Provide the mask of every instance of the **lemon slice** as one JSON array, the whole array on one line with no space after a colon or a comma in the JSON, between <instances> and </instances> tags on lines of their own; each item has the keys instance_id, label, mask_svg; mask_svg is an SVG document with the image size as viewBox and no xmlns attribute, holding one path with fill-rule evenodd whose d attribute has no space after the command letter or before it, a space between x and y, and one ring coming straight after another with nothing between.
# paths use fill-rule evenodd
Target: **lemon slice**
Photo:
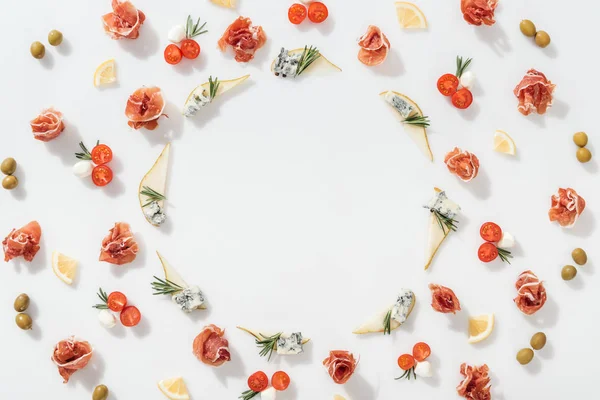
<instances>
[{"instance_id":1,"label":"lemon slice","mask_svg":"<svg viewBox=\"0 0 600 400\"><path fill-rule=\"evenodd\" d=\"M190 398L189 393L185 384L182 377L176 377L158 381L158 387L161 391L168 399L175 400L189 400Z\"/></svg>"},{"instance_id":2,"label":"lemon slice","mask_svg":"<svg viewBox=\"0 0 600 400\"><path fill-rule=\"evenodd\" d=\"M220 6L230 8L234 8L236 4L235 5L235 0L211 0L212 3Z\"/></svg>"},{"instance_id":3,"label":"lemon slice","mask_svg":"<svg viewBox=\"0 0 600 400\"><path fill-rule=\"evenodd\" d=\"M409 2L397 2L395 3L398 20L401 26L406 29L420 29L427 28L427 21L425 16L421 10L414 4Z\"/></svg>"},{"instance_id":4,"label":"lemon slice","mask_svg":"<svg viewBox=\"0 0 600 400\"><path fill-rule=\"evenodd\" d=\"M53 251L52 256L52 268L57 277L65 283L70 285L75 277L77 269L77 260L71 258L57 251Z\"/></svg>"},{"instance_id":5,"label":"lemon slice","mask_svg":"<svg viewBox=\"0 0 600 400\"><path fill-rule=\"evenodd\" d=\"M116 81L116 68L114 59L109 59L98 66L94 74L94 86L97 87L103 85L112 83Z\"/></svg>"},{"instance_id":6,"label":"lemon slice","mask_svg":"<svg viewBox=\"0 0 600 400\"><path fill-rule=\"evenodd\" d=\"M469 336L468 343L476 343L480 342L489 337L493 330L494 326L494 314L485 314L469 318Z\"/></svg>"},{"instance_id":7,"label":"lemon slice","mask_svg":"<svg viewBox=\"0 0 600 400\"><path fill-rule=\"evenodd\" d=\"M347 400L342 396L337 394L335 395L334 396L333 400Z\"/></svg>"},{"instance_id":8,"label":"lemon slice","mask_svg":"<svg viewBox=\"0 0 600 400\"><path fill-rule=\"evenodd\" d=\"M516 153L516 146L512 138L505 132L501 130L496 130L494 134L494 150L501 153L512 155L514 156Z\"/></svg>"}]
</instances>

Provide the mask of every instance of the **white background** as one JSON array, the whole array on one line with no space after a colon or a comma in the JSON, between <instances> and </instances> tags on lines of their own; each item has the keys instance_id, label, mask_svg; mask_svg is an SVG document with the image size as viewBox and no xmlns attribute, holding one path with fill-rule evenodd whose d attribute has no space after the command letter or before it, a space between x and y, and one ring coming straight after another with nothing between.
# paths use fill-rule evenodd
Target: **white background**
<instances>
[{"instance_id":1,"label":"white background","mask_svg":"<svg viewBox=\"0 0 600 400\"><path fill-rule=\"evenodd\" d=\"M328 0L330 16L325 24L293 26L286 18L291 1L241 0L237 11L215 7L207 1L135 1L147 17L138 40L113 41L103 33L100 15L110 11L110 1L10 1L2 25L3 48L0 68L1 158L12 156L17 160L20 185L15 192L0 191L2 235L36 218L43 228L41 250L31 264L13 261L0 268L0 314L3 350L0 366L0 399L85 399L100 382L110 387L112 400L162 399L155 382L171 376L183 376L194 399L233 399L246 389L246 376L260 368L270 375L278 369L287 370L294 384L279 398L330 400L335 392L353 399L455 399L461 362L490 365L494 399L564 399L595 394L599 343L592 334L597 324L597 244L598 186L596 160L584 167L576 161L572 133L586 129L593 154L597 142L598 66L593 27L600 5L589 1L500 1L495 27L471 27L462 18L458 1L418 0L430 23L427 32L402 32L396 20L393 1L355 2ZM431 197L433 185L444 188L463 209L459 232L448 239L429 272L422 271L427 211L420 207ZM166 225L158 229L146 223L137 203L138 183L168 141L173 142ZM151 296L150 281L162 272L154 250L159 250L189 282L199 284L209 299L209 310L184 316L168 299ZM436 162L426 161L376 94L389 88L410 95L432 120L429 136ZM282 80L270 75L269 64L281 46L294 48L314 44L344 72L322 77ZM244 66L216 49L217 39L239 13L262 25L269 39L254 61ZM352 328L393 300L401 287L413 288L419 300L408 322L390 336L354 337ZM209 33L201 36L202 56L174 67L162 61L167 30L190 14L207 20ZM131 131L123 114L128 95L142 85L160 85L167 100L166 114L156 131ZM71 175L79 140L91 146L98 138L114 150L115 180L104 190ZM543 71L557 86L554 105L545 116L519 114L512 90L531 66ZM235 329L236 324L275 332L299 330L313 339L301 356L261 360L251 337ZM434 86L441 73L454 72L456 54L474 58L471 69L477 76L474 105L466 111L455 110ZM107 330L99 326L94 305L99 285L107 291L120 290L144 313L139 327ZM178 114L189 91L212 75L226 80L249 73L252 78L191 120ZM519 244L512 265L478 263L479 224L491 219L515 235ZM90 341L95 349L92 362L65 386L50 358L54 343L73 334ZM97 262L101 240L117 220L130 223L141 250L134 263L120 267ZM226 328L233 360L219 370L204 365L192 355L192 340L208 322ZM547 220L550 197L558 187L574 187L589 204L574 230L565 230ZM544 308L532 317L524 316L514 305L516 275L529 268L545 281L549 298ZM436 376L431 380L393 381L400 373L395 360L420 340L430 343ZM393 47L384 65L370 69L358 62L356 40L371 23L381 27ZM57 139L47 144L33 139L28 123L41 109L52 105L65 114L66 131ZM345 386L336 386L320 364L331 349L348 349L361 358L357 372ZM456 145L473 152L481 159L480 176L466 185L446 171L442 157ZM436 313L430 308L429 281L453 287L464 310L455 316ZM79 276L72 288L57 279L50 269L50 255L55 248L80 260ZM467 316L493 312L498 322L491 338L477 345L467 344ZM119 85L100 90L91 86L95 66L112 56L117 60ZM22 291L31 295L34 331L22 332L14 323L13 299ZM539 329L547 333L548 343L529 366L519 366L514 356ZM571 283L561 281L560 270L578 245L587 249L590 261ZM552 44L543 51L520 33L518 23L526 17L551 34ZM45 41L49 30L60 29L66 38L59 48L46 47L46 58L40 62L28 54L31 41ZM493 131L505 129L517 142L518 156L511 158L492 151Z\"/></svg>"}]
</instances>

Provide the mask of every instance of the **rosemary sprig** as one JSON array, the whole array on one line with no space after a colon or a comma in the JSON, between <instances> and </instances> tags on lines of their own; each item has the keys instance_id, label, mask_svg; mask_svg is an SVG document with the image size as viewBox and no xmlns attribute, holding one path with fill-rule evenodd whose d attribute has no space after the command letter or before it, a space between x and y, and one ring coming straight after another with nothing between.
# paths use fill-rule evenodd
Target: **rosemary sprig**
<instances>
[{"instance_id":1,"label":"rosemary sprig","mask_svg":"<svg viewBox=\"0 0 600 400\"><path fill-rule=\"evenodd\" d=\"M151 282L151 286L154 291L153 295L171 295L179 292L183 290L184 288L167 279L164 280L154 276L155 281Z\"/></svg>"},{"instance_id":2,"label":"rosemary sprig","mask_svg":"<svg viewBox=\"0 0 600 400\"><path fill-rule=\"evenodd\" d=\"M263 339L262 340L256 339L255 341L257 346L262 348L259 354L261 357L268 356L268 360L269 362L273 352L276 348L278 339L282 336L282 331L272 336L266 336L259 334Z\"/></svg>"},{"instance_id":3,"label":"rosemary sprig","mask_svg":"<svg viewBox=\"0 0 600 400\"><path fill-rule=\"evenodd\" d=\"M217 77L213 80L211 75L209 78L209 87L210 85L209 92L209 96L211 102L216 96L220 83Z\"/></svg>"},{"instance_id":4,"label":"rosemary sprig","mask_svg":"<svg viewBox=\"0 0 600 400\"><path fill-rule=\"evenodd\" d=\"M411 373L415 380L417 379L417 375L415 374L414 367L411 368L405 371L403 375L397 378L393 378L396 380L400 380L399 379L405 378L409 380L411 379Z\"/></svg>"},{"instance_id":5,"label":"rosemary sprig","mask_svg":"<svg viewBox=\"0 0 600 400\"><path fill-rule=\"evenodd\" d=\"M144 195L148 197L148 202L141 207L146 207L154 201L162 201L167 199L164 195L147 186L143 186L141 191L140 192L141 195Z\"/></svg>"},{"instance_id":6,"label":"rosemary sprig","mask_svg":"<svg viewBox=\"0 0 600 400\"><path fill-rule=\"evenodd\" d=\"M99 292L97 294L98 296L102 302L102 304L97 304L92 307L98 309L104 310L102 309L108 309L108 304L107 306L108 298L107 293L103 291L102 288L99 288Z\"/></svg>"},{"instance_id":7,"label":"rosemary sprig","mask_svg":"<svg viewBox=\"0 0 600 400\"><path fill-rule=\"evenodd\" d=\"M440 213L439 211L433 209L431 210L430 210L434 215L436 218L438 223L444 234L449 233L449 231L457 231L457 226L455 225L459 222L452 218L449 218Z\"/></svg>"},{"instance_id":8,"label":"rosemary sprig","mask_svg":"<svg viewBox=\"0 0 600 400\"><path fill-rule=\"evenodd\" d=\"M384 328L384 332L383 330L384 335L387 334L391 334L391 310L389 310L384 318L383 324Z\"/></svg>"},{"instance_id":9,"label":"rosemary sprig","mask_svg":"<svg viewBox=\"0 0 600 400\"><path fill-rule=\"evenodd\" d=\"M206 22L200 26L199 27L200 21L200 16L198 19L196 23L194 24L193 20L189 14L186 23L186 39L190 39L201 34L208 32L207 30L203 30L206 24Z\"/></svg>"},{"instance_id":10,"label":"rosemary sprig","mask_svg":"<svg viewBox=\"0 0 600 400\"><path fill-rule=\"evenodd\" d=\"M456 61L457 68L456 75L457 78L460 78L472 61L472 58L468 58L467 60L463 62L463 58L461 56L457 56Z\"/></svg>"},{"instance_id":11,"label":"rosemary sprig","mask_svg":"<svg viewBox=\"0 0 600 400\"><path fill-rule=\"evenodd\" d=\"M256 392L250 389L242 393L238 398L244 400L248 400L253 398L259 394L260 394L260 392Z\"/></svg>"},{"instance_id":12,"label":"rosemary sprig","mask_svg":"<svg viewBox=\"0 0 600 400\"><path fill-rule=\"evenodd\" d=\"M79 143L79 145L82 150L82 152L80 153L75 153L76 158L83 160L92 160L91 154L87 148L82 141L82 142ZM99 145L99 140L97 140L96 146Z\"/></svg>"},{"instance_id":13,"label":"rosemary sprig","mask_svg":"<svg viewBox=\"0 0 600 400\"><path fill-rule=\"evenodd\" d=\"M315 61L321 56L319 50L315 47L311 46L309 47L305 46L302 54L299 60L297 69L296 76L300 75L305 70Z\"/></svg>"},{"instance_id":14,"label":"rosemary sprig","mask_svg":"<svg viewBox=\"0 0 600 400\"><path fill-rule=\"evenodd\" d=\"M497 247L498 253L498 255L501 260L501 261L506 262L509 264L511 264L511 262L509 260L509 258L513 258L513 257L510 251Z\"/></svg>"},{"instance_id":15,"label":"rosemary sprig","mask_svg":"<svg viewBox=\"0 0 600 400\"><path fill-rule=\"evenodd\" d=\"M413 114L402 121L403 123L418 126L425 128L430 126L430 121L428 116L422 116L415 114Z\"/></svg>"}]
</instances>

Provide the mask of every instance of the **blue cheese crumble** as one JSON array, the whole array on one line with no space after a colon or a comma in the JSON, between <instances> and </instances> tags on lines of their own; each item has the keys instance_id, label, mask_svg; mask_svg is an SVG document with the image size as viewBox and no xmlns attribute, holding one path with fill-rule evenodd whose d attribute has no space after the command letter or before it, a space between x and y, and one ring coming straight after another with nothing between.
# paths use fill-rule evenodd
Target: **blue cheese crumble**
<instances>
[{"instance_id":1,"label":"blue cheese crumble","mask_svg":"<svg viewBox=\"0 0 600 400\"><path fill-rule=\"evenodd\" d=\"M450 200L448 198L444 191L441 191L436 194L436 196L430 200L428 204L423 206L431 211L435 211L446 218L453 219L455 218L457 214L461 209L457 204Z\"/></svg>"},{"instance_id":2,"label":"blue cheese crumble","mask_svg":"<svg viewBox=\"0 0 600 400\"><path fill-rule=\"evenodd\" d=\"M277 342L277 353L284 355L295 355L303 352L302 338L302 334L298 331L287 336L281 335Z\"/></svg>"},{"instance_id":3,"label":"blue cheese crumble","mask_svg":"<svg viewBox=\"0 0 600 400\"><path fill-rule=\"evenodd\" d=\"M144 214L148 221L155 225L159 225L165 222L166 218L166 214L164 214L160 206L157 201L153 201L144 208Z\"/></svg>"},{"instance_id":4,"label":"blue cheese crumble","mask_svg":"<svg viewBox=\"0 0 600 400\"><path fill-rule=\"evenodd\" d=\"M291 77L295 77L298 69L299 61L303 53L291 54L291 56L285 48L281 48L280 52L276 59L274 67L274 72L276 76L281 76L284 78L289 76Z\"/></svg>"},{"instance_id":5,"label":"blue cheese crumble","mask_svg":"<svg viewBox=\"0 0 600 400\"><path fill-rule=\"evenodd\" d=\"M406 101L399 96L395 94L391 91L388 91L385 95L384 99L388 103L405 119L411 115L415 111L413 106L412 106Z\"/></svg>"},{"instance_id":6,"label":"blue cheese crumble","mask_svg":"<svg viewBox=\"0 0 600 400\"><path fill-rule=\"evenodd\" d=\"M181 310L187 313L191 312L195 309L201 308L205 300L203 294L198 286L191 286L172 296L172 300L178 305L180 306Z\"/></svg>"},{"instance_id":7,"label":"blue cheese crumble","mask_svg":"<svg viewBox=\"0 0 600 400\"><path fill-rule=\"evenodd\" d=\"M193 116L199 110L204 107L212 101L212 99L205 95L206 90L202 90L201 92L195 93L190 98L186 103L185 107L182 113L187 117Z\"/></svg>"},{"instance_id":8,"label":"blue cheese crumble","mask_svg":"<svg viewBox=\"0 0 600 400\"><path fill-rule=\"evenodd\" d=\"M398 296L396 302L392 308L391 317L393 319L400 324L405 322L411 309L415 299L414 294L411 290L407 289L402 289L400 294Z\"/></svg>"}]
</instances>

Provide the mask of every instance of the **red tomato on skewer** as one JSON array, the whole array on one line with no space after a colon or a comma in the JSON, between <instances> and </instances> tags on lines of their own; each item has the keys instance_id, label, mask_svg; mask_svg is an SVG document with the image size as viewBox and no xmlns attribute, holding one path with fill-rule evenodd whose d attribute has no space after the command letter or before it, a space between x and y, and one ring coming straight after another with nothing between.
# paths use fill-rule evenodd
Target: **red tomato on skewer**
<instances>
[{"instance_id":1,"label":"red tomato on skewer","mask_svg":"<svg viewBox=\"0 0 600 400\"><path fill-rule=\"evenodd\" d=\"M291 381L289 376L286 372L282 371L278 371L273 374L273 375L271 379L272 386L277 390L279 391L283 391L287 389Z\"/></svg>"},{"instance_id":2,"label":"red tomato on skewer","mask_svg":"<svg viewBox=\"0 0 600 400\"><path fill-rule=\"evenodd\" d=\"M141 314L137 307L133 306L127 306L122 309L120 316L120 320L123 325L127 327L131 327L135 326L140 323L141 318Z\"/></svg>"},{"instance_id":3,"label":"red tomato on skewer","mask_svg":"<svg viewBox=\"0 0 600 400\"><path fill-rule=\"evenodd\" d=\"M182 57L182 51L174 44L170 44L165 48L164 53L164 57L166 62L172 65L176 65L177 64L181 61Z\"/></svg>"},{"instance_id":4,"label":"red tomato on skewer","mask_svg":"<svg viewBox=\"0 0 600 400\"><path fill-rule=\"evenodd\" d=\"M115 312L119 312L123 310L127 303L127 297L122 293L117 291L109 294L107 300L107 305L110 310Z\"/></svg>"},{"instance_id":5,"label":"red tomato on skewer","mask_svg":"<svg viewBox=\"0 0 600 400\"><path fill-rule=\"evenodd\" d=\"M308 19L314 23L320 23L326 20L328 16L328 9L324 3L320 2L314 2L309 5L308 14Z\"/></svg>"},{"instance_id":6,"label":"red tomato on skewer","mask_svg":"<svg viewBox=\"0 0 600 400\"><path fill-rule=\"evenodd\" d=\"M437 83L437 87L440 93L446 96L450 96L456 93L457 89L459 85L459 79L453 74L443 74L438 80Z\"/></svg>"},{"instance_id":7,"label":"red tomato on skewer","mask_svg":"<svg viewBox=\"0 0 600 400\"><path fill-rule=\"evenodd\" d=\"M472 104L473 98L472 94L469 89L463 88L453 93L451 99L452 103L456 108L463 109L468 108Z\"/></svg>"},{"instance_id":8,"label":"red tomato on skewer","mask_svg":"<svg viewBox=\"0 0 600 400\"><path fill-rule=\"evenodd\" d=\"M479 260L485 263L486 263L490 262L496 259L499 255L497 247L493 244L488 242L486 242L479 247L478 254Z\"/></svg>"},{"instance_id":9,"label":"red tomato on skewer","mask_svg":"<svg viewBox=\"0 0 600 400\"><path fill-rule=\"evenodd\" d=\"M92 171L92 179L94 184L101 187L106 185L112 181L113 177L113 173L111 169L106 165L97 165Z\"/></svg>"},{"instance_id":10,"label":"red tomato on skewer","mask_svg":"<svg viewBox=\"0 0 600 400\"><path fill-rule=\"evenodd\" d=\"M496 224L492 222L486 222L481 226L480 230L480 234L483 239L489 242L499 242L502 238L503 234L502 233L502 229Z\"/></svg>"},{"instance_id":11,"label":"red tomato on skewer","mask_svg":"<svg viewBox=\"0 0 600 400\"><path fill-rule=\"evenodd\" d=\"M95 146L92 150L91 155L92 160L94 164L99 165L105 164L111 161L113 157L113 153L109 146L104 144L100 144Z\"/></svg>"},{"instance_id":12,"label":"red tomato on skewer","mask_svg":"<svg viewBox=\"0 0 600 400\"><path fill-rule=\"evenodd\" d=\"M307 10L305 6L303 4L295 3L289 8L288 13L288 18L291 23L294 24L298 25L299 24L305 20L307 15Z\"/></svg>"},{"instance_id":13,"label":"red tomato on skewer","mask_svg":"<svg viewBox=\"0 0 600 400\"><path fill-rule=\"evenodd\" d=\"M250 389L255 392L260 392L264 390L268 387L268 378L266 374L262 371L257 371L249 377L247 382Z\"/></svg>"},{"instance_id":14,"label":"red tomato on skewer","mask_svg":"<svg viewBox=\"0 0 600 400\"><path fill-rule=\"evenodd\" d=\"M184 39L181 43L181 52L183 56L189 59L194 59L198 57L200 55L201 49L199 45L195 40L191 39Z\"/></svg>"}]
</instances>

